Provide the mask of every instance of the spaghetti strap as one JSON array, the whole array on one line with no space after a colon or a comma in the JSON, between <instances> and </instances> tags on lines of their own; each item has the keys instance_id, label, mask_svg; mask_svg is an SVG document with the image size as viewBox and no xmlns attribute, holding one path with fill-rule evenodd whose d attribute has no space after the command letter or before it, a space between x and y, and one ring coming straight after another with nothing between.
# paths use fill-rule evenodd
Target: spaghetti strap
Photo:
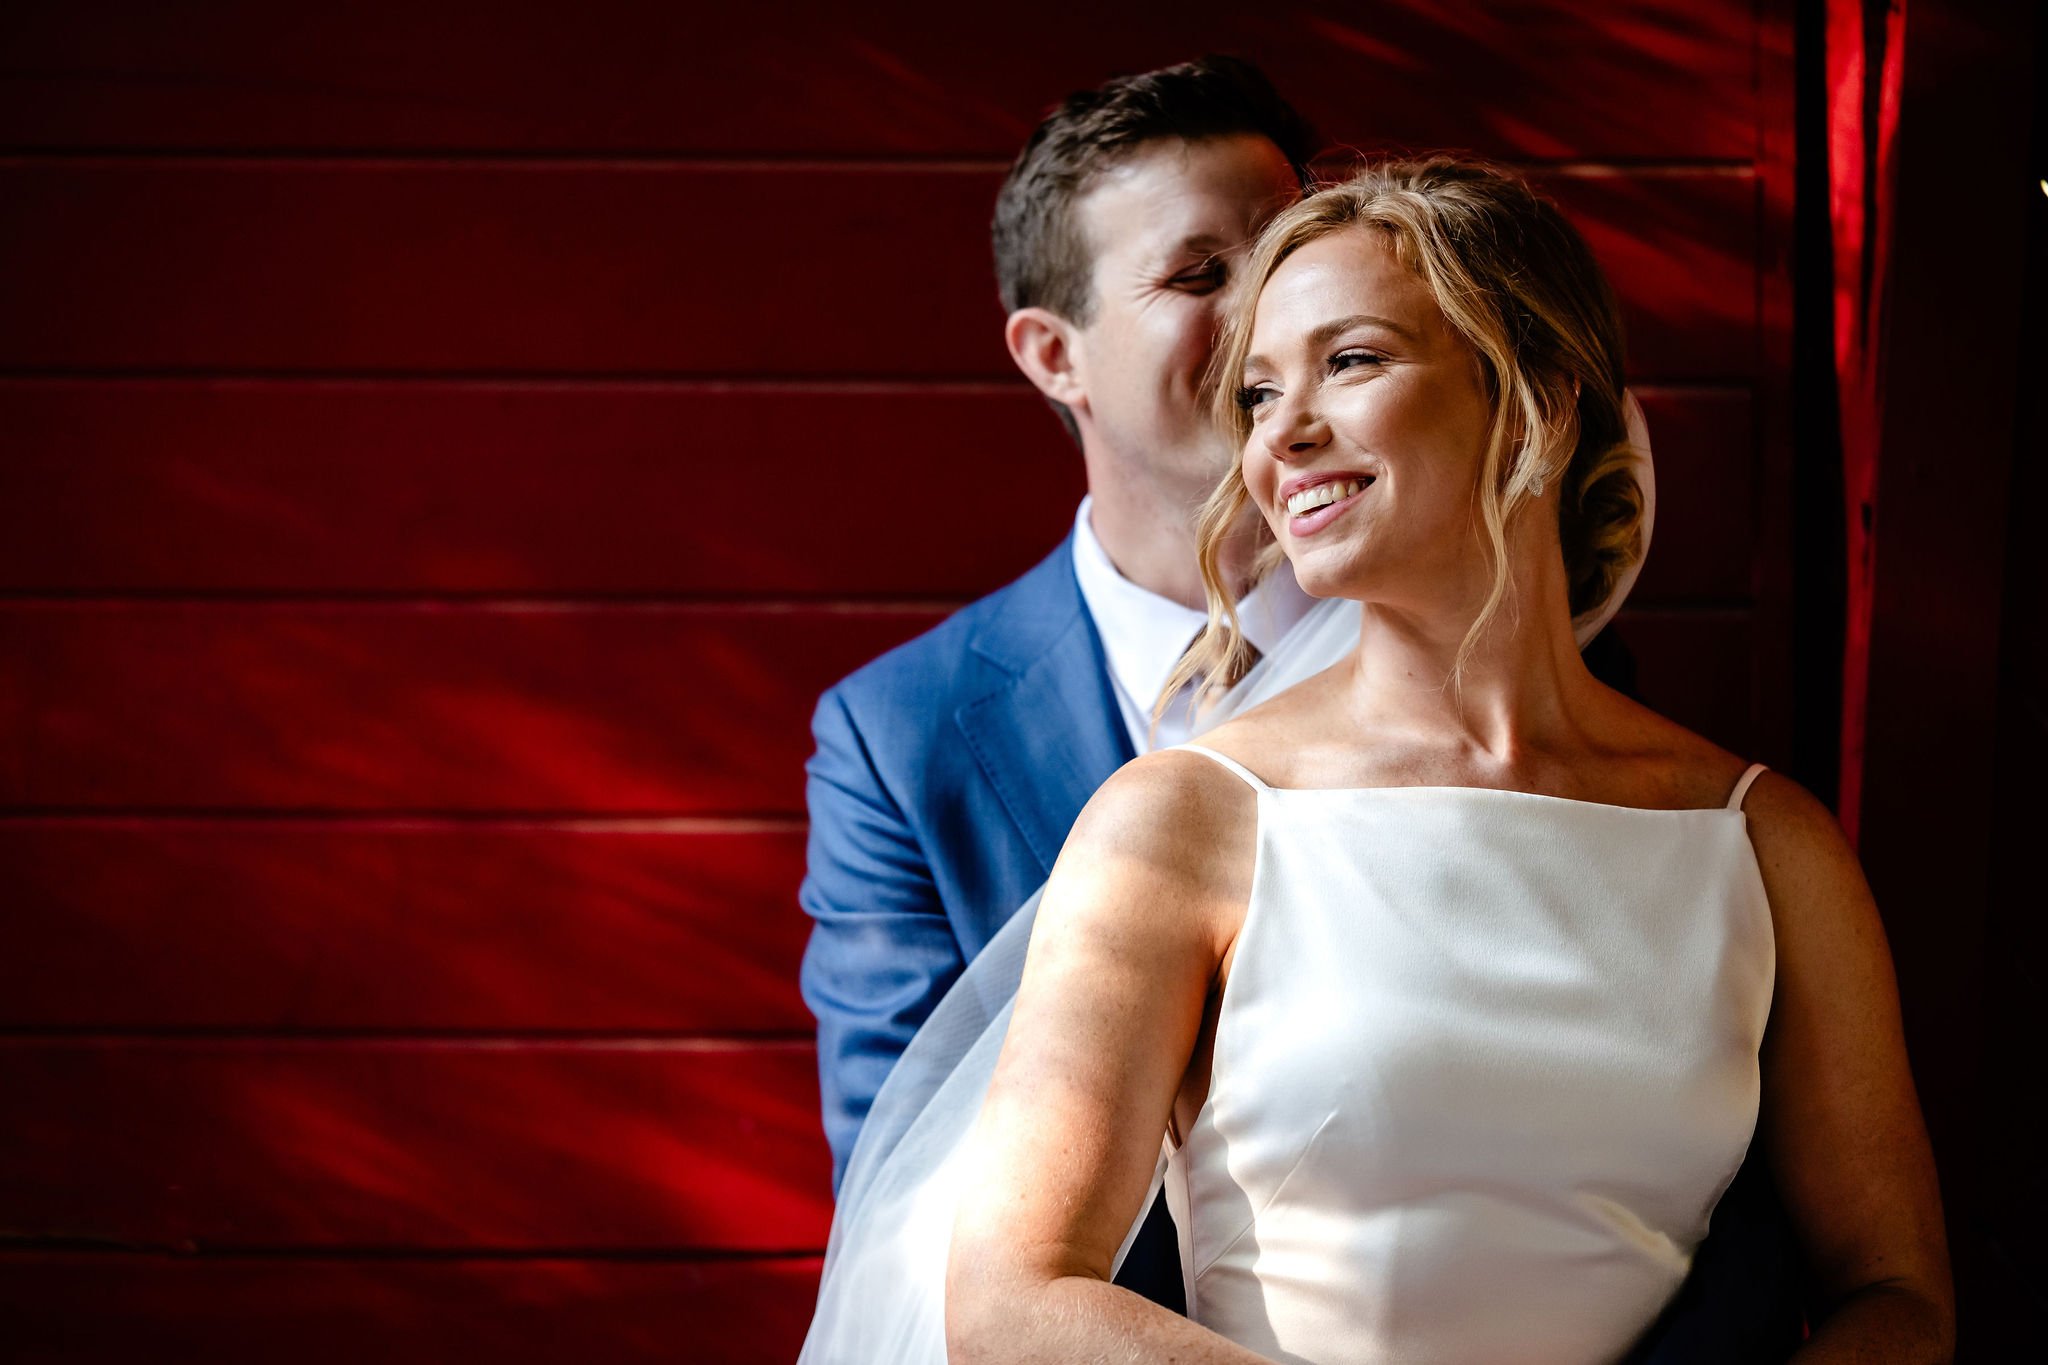
<instances>
[{"instance_id":1,"label":"spaghetti strap","mask_svg":"<svg viewBox=\"0 0 2048 1365\"><path fill-rule=\"evenodd\" d=\"M1239 762L1207 747L1191 743L1183 743L1170 748L1204 755L1236 774L1256 791L1262 793L1271 789Z\"/></svg>"},{"instance_id":2,"label":"spaghetti strap","mask_svg":"<svg viewBox=\"0 0 2048 1365\"><path fill-rule=\"evenodd\" d=\"M1737 782L1725 809L1732 810L1739 810L1748 791L1755 780L1767 770L1766 766L1760 763L1752 763Z\"/></svg>"}]
</instances>

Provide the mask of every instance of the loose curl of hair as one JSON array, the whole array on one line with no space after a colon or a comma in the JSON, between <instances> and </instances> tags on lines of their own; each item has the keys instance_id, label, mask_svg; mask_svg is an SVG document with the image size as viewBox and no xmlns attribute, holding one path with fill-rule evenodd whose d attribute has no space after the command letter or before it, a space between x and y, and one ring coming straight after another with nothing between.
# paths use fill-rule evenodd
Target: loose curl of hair
<instances>
[{"instance_id":1,"label":"loose curl of hair","mask_svg":"<svg viewBox=\"0 0 2048 1365\"><path fill-rule=\"evenodd\" d=\"M1449 681L1455 679L1509 595L1508 528L1535 500L1531 489L1539 483L1558 490L1557 513L1573 618L1598 608L1641 553L1643 499L1625 429L1622 330L1613 293L1578 231L1520 176L1479 161L1439 156L1374 164L1348 180L1321 187L1271 220L1253 247L1225 314L1209 379L1211 413L1240 453L1251 433L1251 414L1236 401L1259 296L1283 261L1314 240L1349 229L1380 233L1401 264L1425 282L1448 323L1478 355L1492 412L1475 499L1494 573L1490 592L1458 651ZM1244 673L1252 658L1239 628L1235 593L1220 569L1220 554L1250 500L1239 457L1207 500L1198 521L1198 559L1208 601L1208 625L1162 689L1155 716L1194 678L1203 678L1197 705ZM1261 521L1257 577L1270 571L1283 556Z\"/></svg>"}]
</instances>

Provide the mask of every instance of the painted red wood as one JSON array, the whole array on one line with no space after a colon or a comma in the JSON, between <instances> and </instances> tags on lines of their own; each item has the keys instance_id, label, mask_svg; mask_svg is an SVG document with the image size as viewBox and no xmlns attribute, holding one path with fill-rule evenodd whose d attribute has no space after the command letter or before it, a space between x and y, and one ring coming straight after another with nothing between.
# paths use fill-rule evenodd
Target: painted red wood
<instances>
[{"instance_id":1,"label":"painted red wood","mask_svg":"<svg viewBox=\"0 0 2048 1365\"><path fill-rule=\"evenodd\" d=\"M33 1360L780 1360L795 1355L818 1263L827 1203L806 1017L794 992L803 726L816 689L1050 547L1078 495L1078 462L1002 355L985 236L992 187L1036 113L1061 91L1210 48L1250 52L1343 143L1449 145L1580 165L1549 180L1620 284L1661 460L1664 524L1625 634L1651 700L1742 752L1766 711L1782 564L1762 551L1783 486L1782 321L1782 187L1789 100L1769 105L1785 6L1722 0L1389 1L1357 11L1317 4L1097 5L1085 32L927 3L717 11L616 0L550 8L368 0L339 17L226 0L169 10L135 0L26 0L0 18L0 412L0 772L0 1156L0 1235L207 1249L201 1256L0 1252L0 1355ZM676 1041L697 1030L778 1032L766 1046ZM954 476L994 514L953 525ZM804 493L752 510L767 481Z\"/></svg>"},{"instance_id":2,"label":"painted red wood","mask_svg":"<svg viewBox=\"0 0 2048 1365\"><path fill-rule=\"evenodd\" d=\"M1751 613L1734 610L1687 612L1627 611L1611 626L1630 649L1636 663L1639 695L1645 704L1738 754L1759 758L1756 749L1767 708L1755 681L1755 624Z\"/></svg>"},{"instance_id":3,"label":"painted red wood","mask_svg":"<svg viewBox=\"0 0 2048 1365\"><path fill-rule=\"evenodd\" d=\"M0 800L33 807L192 810L273 806L347 811L500 810L694 814L801 811L801 764L812 748L806 725L817 693L852 667L938 619L939 611L709 608L59 602L0 605ZM1646 696L1681 720L1729 731L1730 717L1750 715L1748 687L1734 710L1719 689L1728 668L1749 668L1746 616L1644 613L1629 634L1656 635L1657 663L1645 666Z\"/></svg>"},{"instance_id":4,"label":"painted red wood","mask_svg":"<svg viewBox=\"0 0 2048 1365\"><path fill-rule=\"evenodd\" d=\"M813 1304L820 1261L810 1257L735 1261L415 1260L0 1253L0 1325L12 1365L130 1365L141 1356L158 1365L327 1365L444 1365L456 1361L489 1361L496 1365L676 1365L786 1365L797 1355Z\"/></svg>"},{"instance_id":5,"label":"painted red wood","mask_svg":"<svg viewBox=\"0 0 2048 1365\"><path fill-rule=\"evenodd\" d=\"M493 385L0 380L0 429L8 433L8 457L0 463L0 587L25 591L491 592L977 596L1027 569L1066 533L1085 487L1080 455L1041 400L1022 382L957 389L905 386Z\"/></svg>"},{"instance_id":6,"label":"painted red wood","mask_svg":"<svg viewBox=\"0 0 2048 1365\"><path fill-rule=\"evenodd\" d=\"M0 1038L0 1091L9 1097L9 1120L0 1131L0 1201L9 1235L159 1248L728 1249L805 1252L822 1248L830 1219L829 1160L818 1121L816 1063L809 1043L353 1041L54 1039Z\"/></svg>"},{"instance_id":7,"label":"painted red wood","mask_svg":"<svg viewBox=\"0 0 2048 1365\"><path fill-rule=\"evenodd\" d=\"M677 372L756 375L1008 376L986 238L993 177L965 169L812 170L538 164L29 161L0 166L0 313L12 318L0 341L0 365L415 371Z\"/></svg>"},{"instance_id":8,"label":"painted red wood","mask_svg":"<svg viewBox=\"0 0 2048 1365\"><path fill-rule=\"evenodd\" d=\"M60 160L0 160L0 368L689 374L709 376L1011 378L988 259L987 228L995 173L959 167L715 167L650 164ZM1547 183L1586 233L1623 295L1637 379L1744 379L1758 367L1756 191L1746 175L1707 172L1552 177Z\"/></svg>"},{"instance_id":9,"label":"painted red wood","mask_svg":"<svg viewBox=\"0 0 2048 1365\"><path fill-rule=\"evenodd\" d=\"M1653 447L1658 505L1651 550L1630 600L1637 607L1702 601L1739 602L1752 598L1758 567L1758 468L1760 461L1753 404L1749 393L1729 390L1663 390L1648 387L1639 394Z\"/></svg>"},{"instance_id":10,"label":"painted red wood","mask_svg":"<svg viewBox=\"0 0 2048 1365\"><path fill-rule=\"evenodd\" d=\"M0 802L36 807L205 809L271 807L380 811L507 811L694 814L800 811L810 716L818 693L851 669L939 620L943 610L644 606L54 603L0 604Z\"/></svg>"},{"instance_id":11,"label":"painted red wood","mask_svg":"<svg viewBox=\"0 0 2048 1365\"><path fill-rule=\"evenodd\" d=\"M0 588L24 592L496 592L974 596L1015 577L1064 535L1084 487L1079 456L1035 394L1021 384L967 388L419 384L0 380L0 429L9 433L8 459L0 463ZM1665 513L1637 600L1738 599L1750 591L1756 435L1744 391L1645 389Z\"/></svg>"},{"instance_id":12,"label":"painted red wood","mask_svg":"<svg viewBox=\"0 0 2048 1365\"><path fill-rule=\"evenodd\" d=\"M1480 6L1409 0L1366 7L1190 0L1164 19L1156 5L1127 0L1090 6L1085 33L1049 16L1019 15L992 31L986 12L931 0L848 7L817 0L776 7L772 24L755 11L597 0L572 7L373 3L301 14L241 0L192 6L16 0L7 19L8 69L0 80L0 140L19 147L620 149L707 153L1012 156L1041 110L1067 91L1214 50L1250 55L1339 143L1474 147L1496 154L1548 157L1749 158L1757 119L1753 9L1739 0L1524 0Z\"/></svg>"},{"instance_id":13,"label":"painted red wood","mask_svg":"<svg viewBox=\"0 0 2048 1365\"><path fill-rule=\"evenodd\" d=\"M802 828L706 830L661 823L527 824L21 819L0 821L0 882L8 905L0 918L0 1028L327 1030L404 1030L809 1032L813 1023L797 992L797 967L809 925L794 899L803 864Z\"/></svg>"}]
</instances>

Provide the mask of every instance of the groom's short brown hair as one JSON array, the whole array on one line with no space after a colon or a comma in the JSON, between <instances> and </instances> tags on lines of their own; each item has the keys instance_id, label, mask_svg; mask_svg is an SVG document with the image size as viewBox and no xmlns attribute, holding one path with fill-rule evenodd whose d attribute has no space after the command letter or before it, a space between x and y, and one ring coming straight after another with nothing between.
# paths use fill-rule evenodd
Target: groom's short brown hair
<instances>
[{"instance_id":1,"label":"groom's short brown hair","mask_svg":"<svg viewBox=\"0 0 2048 1365\"><path fill-rule=\"evenodd\" d=\"M1094 90L1071 94L1039 124L1016 159L998 195L992 228L999 293L1006 312L1036 305L1084 326L1093 312L1093 249L1076 220L1075 207L1097 176L1146 142L1162 138L1198 139L1248 133L1267 137L1286 156L1307 188L1311 180L1308 163L1321 144L1311 125L1287 103L1257 67L1238 57L1214 56L1112 80Z\"/></svg>"}]
</instances>

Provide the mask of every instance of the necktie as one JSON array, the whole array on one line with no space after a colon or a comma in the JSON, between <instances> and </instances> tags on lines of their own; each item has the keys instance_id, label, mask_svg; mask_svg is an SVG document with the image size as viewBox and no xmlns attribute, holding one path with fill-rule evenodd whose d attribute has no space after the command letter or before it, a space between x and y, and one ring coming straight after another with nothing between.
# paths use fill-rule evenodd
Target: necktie
<instances>
[{"instance_id":1,"label":"necktie","mask_svg":"<svg viewBox=\"0 0 2048 1365\"><path fill-rule=\"evenodd\" d=\"M1243 650L1235 668L1228 672L1223 680L1226 691L1237 684L1263 657L1262 651L1248 639L1243 639ZM1200 640L1202 632L1198 631L1188 644L1176 664L1176 670ZM1200 686L1201 679L1198 675L1193 681L1193 685Z\"/></svg>"},{"instance_id":2,"label":"necktie","mask_svg":"<svg viewBox=\"0 0 2048 1365\"><path fill-rule=\"evenodd\" d=\"M1226 689L1234 687L1263 659L1263 652L1247 638L1242 640L1242 650L1236 666L1225 679Z\"/></svg>"},{"instance_id":3,"label":"necktie","mask_svg":"<svg viewBox=\"0 0 2048 1365\"><path fill-rule=\"evenodd\" d=\"M1198 675L1182 687L1165 708L1152 732L1152 744L1161 745L1177 742L1188 737L1198 722L1199 715L1194 708L1194 696L1203 679ZM1225 692L1236 685L1263 656L1247 639L1245 645L1248 657L1226 677ZM1211 705L1222 698L1218 695L1210 698ZM1191 640L1187 649L1192 649L1195 643ZM1181 659L1185 659L1188 651L1184 649ZM1176 660L1176 672L1180 661ZM1195 639L1201 638L1198 631Z\"/></svg>"}]
</instances>

